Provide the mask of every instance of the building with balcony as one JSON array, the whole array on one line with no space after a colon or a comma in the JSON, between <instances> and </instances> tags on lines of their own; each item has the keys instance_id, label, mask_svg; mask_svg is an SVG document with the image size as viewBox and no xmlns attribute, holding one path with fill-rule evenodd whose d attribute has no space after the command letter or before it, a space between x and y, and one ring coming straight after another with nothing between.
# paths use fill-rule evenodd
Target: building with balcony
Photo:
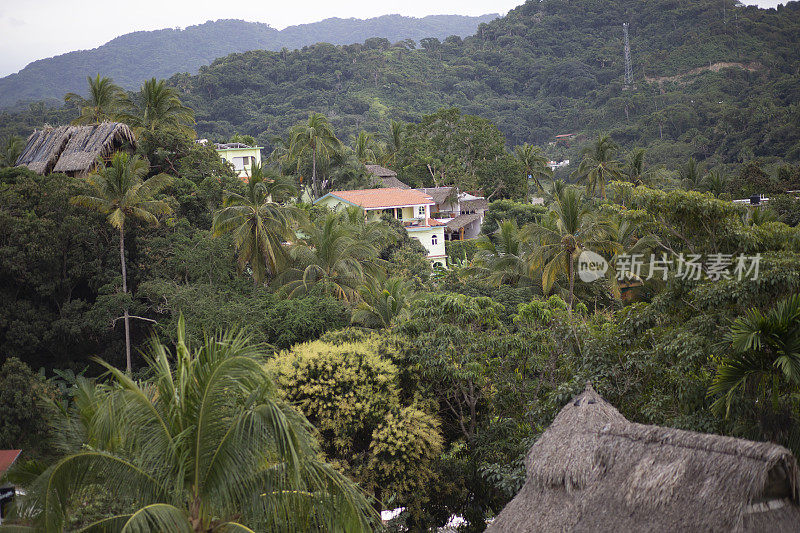
<instances>
[{"instance_id":1,"label":"building with balcony","mask_svg":"<svg viewBox=\"0 0 800 533\"><path fill-rule=\"evenodd\" d=\"M229 162L233 165L235 171L240 179L247 181L251 175L253 165L261 165L261 146L251 146L240 143L215 143L214 147L222 159Z\"/></svg>"},{"instance_id":2,"label":"building with balcony","mask_svg":"<svg viewBox=\"0 0 800 533\"><path fill-rule=\"evenodd\" d=\"M485 213L488 209L488 201L483 197L460 191L457 187L437 187L431 188L416 189L432 198L435 204L432 209L431 217L445 225L444 239L450 241L471 239L479 236Z\"/></svg>"},{"instance_id":3,"label":"building with balcony","mask_svg":"<svg viewBox=\"0 0 800 533\"><path fill-rule=\"evenodd\" d=\"M446 267L446 256L444 244L445 238L444 232L446 224L431 217L431 210L436 204L430 196L419 190L394 188L343 191L333 191L318 199L315 203L335 210L348 206L357 206L364 210L366 219L370 221L377 220L386 215L401 221L409 236L419 241L428 252L427 258L436 266Z\"/></svg>"}]
</instances>

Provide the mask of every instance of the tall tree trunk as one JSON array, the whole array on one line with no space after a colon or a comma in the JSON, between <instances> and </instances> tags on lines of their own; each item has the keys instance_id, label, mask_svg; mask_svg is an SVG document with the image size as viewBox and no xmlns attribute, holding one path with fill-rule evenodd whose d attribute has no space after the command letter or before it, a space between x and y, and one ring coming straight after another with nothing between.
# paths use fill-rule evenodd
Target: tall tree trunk
<instances>
[{"instance_id":1,"label":"tall tree trunk","mask_svg":"<svg viewBox=\"0 0 800 533\"><path fill-rule=\"evenodd\" d=\"M313 145L312 150L312 182L313 192L315 199L319 197L319 187L317 182L316 169L316 147L317 146Z\"/></svg>"},{"instance_id":2,"label":"tall tree trunk","mask_svg":"<svg viewBox=\"0 0 800 533\"><path fill-rule=\"evenodd\" d=\"M568 273L569 279L569 308L571 312L573 306L574 288L574 268L573 261L572 252L570 252L568 257L569 263Z\"/></svg>"},{"instance_id":3,"label":"tall tree trunk","mask_svg":"<svg viewBox=\"0 0 800 533\"><path fill-rule=\"evenodd\" d=\"M126 304L124 311L125 343L126 341L126 364L127 372L130 373L132 369L130 337L129 312L127 305ZM122 278L122 282L123 294L127 294L127 277L124 242L124 226L120 228L120 254Z\"/></svg>"}]
</instances>

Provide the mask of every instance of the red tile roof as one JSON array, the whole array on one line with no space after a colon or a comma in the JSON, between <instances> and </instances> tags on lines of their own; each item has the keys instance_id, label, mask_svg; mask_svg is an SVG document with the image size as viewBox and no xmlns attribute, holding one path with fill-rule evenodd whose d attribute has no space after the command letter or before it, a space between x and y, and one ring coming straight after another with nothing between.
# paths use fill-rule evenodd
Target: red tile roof
<instances>
[{"instance_id":1,"label":"red tile roof","mask_svg":"<svg viewBox=\"0 0 800 533\"><path fill-rule=\"evenodd\" d=\"M444 226L448 224L432 218L428 218L427 221L427 225L430 226Z\"/></svg>"},{"instance_id":2,"label":"red tile roof","mask_svg":"<svg viewBox=\"0 0 800 533\"><path fill-rule=\"evenodd\" d=\"M435 204L430 196L419 191L411 189L385 188L380 189L375 189L344 191L331 191L330 195L354 204L366 209L375 208L383 208L405 206L428 205Z\"/></svg>"},{"instance_id":3,"label":"red tile roof","mask_svg":"<svg viewBox=\"0 0 800 533\"><path fill-rule=\"evenodd\" d=\"M21 452L21 450L0 450L0 477L4 475L6 471L10 468Z\"/></svg>"}]
</instances>

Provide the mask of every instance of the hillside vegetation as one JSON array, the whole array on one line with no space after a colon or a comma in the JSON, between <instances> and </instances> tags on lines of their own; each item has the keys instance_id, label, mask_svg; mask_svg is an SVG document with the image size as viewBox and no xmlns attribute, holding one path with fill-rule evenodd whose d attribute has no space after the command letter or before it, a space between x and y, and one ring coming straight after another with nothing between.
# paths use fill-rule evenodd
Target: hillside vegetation
<instances>
[{"instance_id":1,"label":"hillside vegetation","mask_svg":"<svg viewBox=\"0 0 800 533\"><path fill-rule=\"evenodd\" d=\"M800 4L792 2L776 11L737 6L734 1L703 0L696 2L618 0L569 2L562 0L529 1L502 18L480 26L475 37L422 40L417 48L377 39L350 46L316 45L292 52L253 51L220 58L194 76L176 76L173 80L197 113L199 134L223 138L237 132L258 135L264 144L313 110L327 114L339 132L354 133L359 129L383 132L390 117L410 121L443 107L459 107L463 112L483 116L496 123L511 145L527 142L544 146L558 134L608 132L624 146L647 146L649 161L675 165L691 156L717 163L744 161L752 157L780 157L795 161L800 157L798 59L800 47ZM635 85L624 89L623 21L629 21ZM571 156L569 149L552 156Z\"/></svg>"},{"instance_id":2,"label":"hillside vegetation","mask_svg":"<svg viewBox=\"0 0 800 533\"><path fill-rule=\"evenodd\" d=\"M276 30L267 24L234 20L211 21L182 29L168 29L135 32L120 36L95 49L76 51L33 62L18 73L0 79L0 107L13 105L21 100L60 99L65 92L75 92L85 89L85 77L99 73L113 78L124 88L134 88L144 80L153 77L168 77L177 72L196 72L200 66L208 64L216 58L232 53L256 49L279 50L283 48L294 49L318 42L345 44L362 41L371 37L383 37L393 41L431 37L445 38L450 35L466 36L473 33L479 23L492 20L497 14L488 14L476 17L453 15L438 15L419 18L389 15L364 20L332 18L309 24L298 25Z\"/></svg>"}]
</instances>

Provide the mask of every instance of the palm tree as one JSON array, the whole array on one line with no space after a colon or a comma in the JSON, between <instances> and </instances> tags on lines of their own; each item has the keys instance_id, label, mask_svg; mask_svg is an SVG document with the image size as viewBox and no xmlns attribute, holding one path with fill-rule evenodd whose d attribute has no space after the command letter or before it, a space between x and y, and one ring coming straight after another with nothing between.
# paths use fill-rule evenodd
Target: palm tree
<instances>
[{"instance_id":1,"label":"palm tree","mask_svg":"<svg viewBox=\"0 0 800 533\"><path fill-rule=\"evenodd\" d=\"M704 177L702 166L692 157L690 157L686 164L681 167L680 172L681 183L684 188L690 190L699 190L703 187Z\"/></svg>"},{"instance_id":2,"label":"palm tree","mask_svg":"<svg viewBox=\"0 0 800 533\"><path fill-rule=\"evenodd\" d=\"M528 269L528 256L530 248L525 241L526 232L518 227L515 220L502 220L498 225L498 229L489 235L481 235L475 242L477 251L469 271L477 273L483 273L489 281L497 285L508 284L519 287L534 285Z\"/></svg>"},{"instance_id":3,"label":"palm tree","mask_svg":"<svg viewBox=\"0 0 800 533\"><path fill-rule=\"evenodd\" d=\"M248 182L245 195L226 191L223 206L214 216L212 227L213 235L218 236L224 233L232 233L235 246L238 252L238 261L240 269L250 266L255 284L260 284L272 277L284 266L286 258L283 242L294 240L295 236L291 226L298 219L300 212L295 208L282 205L273 201L285 195L295 194L294 185L285 177L272 170L265 170L256 165Z\"/></svg>"},{"instance_id":4,"label":"palm tree","mask_svg":"<svg viewBox=\"0 0 800 533\"><path fill-rule=\"evenodd\" d=\"M712 384L708 392L710 397L718 396L712 406L715 411L729 413L732 400L738 394L754 392L761 404L770 404L774 411L778 411L782 391L796 391L800 383L800 293L779 302L765 313L754 307L734 321L726 338L731 350L726 356L722 357Z\"/></svg>"},{"instance_id":5,"label":"palm tree","mask_svg":"<svg viewBox=\"0 0 800 533\"><path fill-rule=\"evenodd\" d=\"M611 290L613 297L618 299L622 296L619 277L634 281L642 281L635 273L629 272L621 274L617 272L616 264L621 256L633 256L637 254L646 254L657 244L657 238L652 234L641 236L639 232L639 226L617 215L605 218L602 228L604 234L602 243L604 248L608 251L609 259L608 263L609 267L608 274Z\"/></svg>"},{"instance_id":6,"label":"palm tree","mask_svg":"<svg viewBox=\"0 0 800 533\"><path fill-rule=\"evenodd\" d=\"M75 494L95 484L133 502L131 512L100 520L81 531L247 532L258 531L370 531L377 518L362 490L322 460L308 421L297 411L279 399L273 382L260 362L265 356L263 347L252 343L243 333L231 332L208 336L197 346L187 342L183 316L179 318L175 354L155 337L146 356L150 378L139 382L102 361L110 376L110 383L82 386L91 403L80 401L66 416L65 427L81 427L82 441L66 456L56 461L30 486L24 503L31 508L36 531L62 532Z\"/></svg>"},{"instance_id":7,"label":"palm tree","mask_svg":"<svg viewBox=\"0 0 800 533\"><path fill-rule=\"evenodd\" d=\"M292 130L291 139L292 153L298 158L306 154L310 153L312 161L312 187L315 198L320 197L320 188L317 175L317 159L319 155L327 156L341 149L341 142L337 139L329 122L323 114L314 112L309 114L307 122L296 125Z\"/></svg>"},{"instance_id":8,"label":"palm tree","mask_svg":"<svg viewBox=\"0 0 800 533\"><path fill-rule=\"evenodd\" d=\"M542 180L552 178L552 171L548 165L548 160L541 152L541 148L525 143L522 145L515 147L514 152L515 157L523 167L525 174L525 192L526 204L529 200L529 180L533 179L539 191L543 191Z\"/></svg>"},{"instance_id":9,"label":"palm tree","mask_svg":"<svg viewBox=\"0 0 800 533\"><path fill-rule=\"evenodd\" d=\"M102 159L98 159L96 170L86 179L92 195L79 195L71 198L71 203L108 215L106 220L119 231L119 244L123 294L127 294L127 273L125 255L125 224L130 218L138 219L153 225L158 225L158 216L172 211L166 201L154 200L154 196L173 181L167 174L159 174L144 181L149 168L148 162L137 155L130 155L124 152L116 152L107 166ZM126 368L129 373L132 367L130 345L129 311L126 305L124 312L124 319L126 346Z\"/></svg>"},{"instance_id":10,"label":"palm tree","mask_svg":"<svg viewBox=\"0 0 800 533\"><path fill-rule=\"evenodd\" d=\"M64 98L66 102L75 101L80 109L80 116L71 122L76 125L97 124L107 121L116 120L123 104L125 92L113 82L112 78L102 77L98 74L95 78L87 77L89 88L89 98L85 99L76 93L67 93Z\"/></svg>"},{"instance_id":11,"label":"palm tree","mask_svg":"<svg viewBox=\"0 0 800 533\"><path fill-rule=\"evenodd\" d=\"M396 161L397 154L402 148L406 125L402 122L391 119L390 121L387 147L385 161L387 163L394 164Z\"/></svg>"},{"instance_id":12,"label":"palm tree","mask_svg":"<svg viewBox=\"0 0 800 533\"><path fill-rule=\"evenodd\" d=\"M641 185L644 181L645 169L644 171L646 150L641 147L630 152L627 159L624 175L627 180L636 185Z\"/></svg>"},{"instance_id":13,"label":"palm tree","mask_svg":"<svg viewBox=\"0 0 800 533\"><path fill-rule=\"evenodd\" d=\"M166 129L174 129L193 136L191 127L194 123L194 112L182 104L177 90L166 85L165 80L158 80L152 78L144 82L139 93L132 99L126 98L124 104L124 112L120 115L124 121L133 127L137 134L144 132L151 134Z\"/></svg>"},{"instance_id":14,"label":"palm tree","mask_svg":"<svg viewBox=\"0 0 800 533\"><path fill-rule=\"evenodd\" d=\"M407 308L412 298L410 283L400 278L392 278L382 283L375 279L369 279L358 289L361 300L353 312L351 321L372 328L388 328L396 317Z\"/></svg>"},{"instance_id":15,"label":"palm tree","mask_svg":"<svg viewBox=\"0 0 800 533\"><path fill-rule=\"evenodd\" d=\"M717 197L723 194L727 188L727 180L723 174L716 170L708 173L704 178L702 182L703 189Z\"/></svg>"},{"instance_id":16,"label":"palm tree","mask_svg":"<svg viewBox=\"0 0 800 533\"><path fill-rule=\"evenodd\" d=\"M353 146L352 148L359 162L365 164L376 163L378 160L378 154L382 153L380 145L377 144L372 135L362 130L359 133L357 137L353 138Z\"/></svg>"},{"instance_id":17,"label":"palm tree","mask_svg":"<svg viewBox=\"0 0 800 533\"><path fill-rule=\"evenodd\" d=\"M606 198L606 186L608 182L621 177L620 162L613 157L618 148L617 144L613 141L609 135L600 135L595 143L582 151L582 160L578 168L573 175L577 177L580 182L585 182L589 193L593 194L599 187L602 198Z\"/></svg>"},{"instance_id":18,"label":"palm tree","mask_svg":"<svg viewBox=\"0 0 800 533\"><path fill-rule=\"evenodd\" d=\"M588 247L598 252L608 250L608 243L601 240L603 225L585 203L582 194L573 188L568 188L551 206L547 216L539 223L531 224L525 227L526 239L530 241L533 247L528 268L531 273L541 271L543 292L547 295L560 274L567 277L569 289L568 304L572 308L574 293L574 270L575 262L582 251Z\"/></svg>"},{"instance_id":19,"label":"palm tree","mask_svg":"<svg viewBox=\"0 0 800 533\"><path fill-rule=\"evenodd\" d=\"M2 152L0 152L0 168L5 167L11 167L15 165L17 160L25 148L25 142L22 137L15 135L10 135L3 143L1 148Z\"/></svg>"},{"instance_id":20,"label":"palm tree","mask_svg":"<svg viewBox=\"0 0 800 533\"><path fill-rule=\"evenodd\" d=\"M381 276L381 261L377 256L378 252L373 240L371 228L378 224L368 224L369 228L362 228L347 222L346 214L328 213L308 228L303 229L305 237L289 250L295 266L282 273L275 281L284 293L291 297L303 295L315 287L323 293L348 301L358 300L358 287L367 279Z\"/></svg>"}]
</instances>

